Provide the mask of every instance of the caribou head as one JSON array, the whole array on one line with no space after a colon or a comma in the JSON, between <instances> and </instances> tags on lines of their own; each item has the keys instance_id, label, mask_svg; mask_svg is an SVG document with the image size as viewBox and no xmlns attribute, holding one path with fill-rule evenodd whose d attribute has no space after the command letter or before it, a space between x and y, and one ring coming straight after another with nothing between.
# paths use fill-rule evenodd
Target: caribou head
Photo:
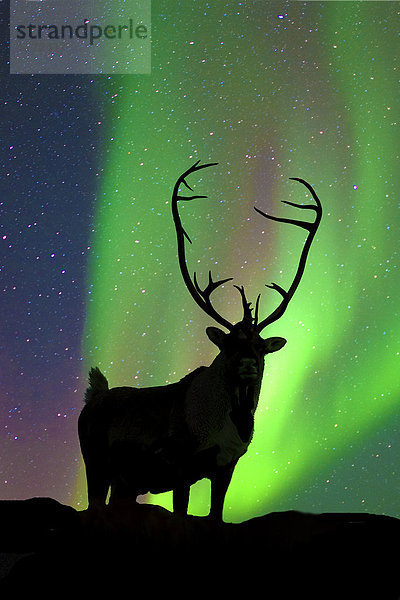
<instances>
[{"instance_id":1,"label":"caribou head","mask_svg":"<svg viewBox=\"0 0 400 600\"><path fill-rule=\"evenodd\" d=\"M189 201L208 197L203 195L182 195L180 191L183 186L193 193L193 190L187 182L188 176L202 169L217 165L217 163L202 164L198 161L180 176L175 184L172 196L172 212L177 236L178 258L181 272L186 286L192 297L201 309L218 323L227 329L229 334L216 327L208 327L206 332L210 340L228 357L238 383L250 384L259 381L262 377L265 355L281 349L287 341L280 337L262 338L260 334L265 328L283 315L302 278L310 248L322 216L321 204L313 188L304 179L290 178L302 183L310 192L316 203L304 205L286 201L282 203L315 213L315 220L311 222L278 217L270 215L255 207L256 212L268 219L294 225L309 232L302 251L296 273L290 287L286 290L276 283L267 284L265 286L279 292L281 301L276 309L264 319L259 320L259 309L260 293L256 300L254 314L250 304L247 300L244 287L234 286L239 292L242 300L243 315L241 320L234 324L217 312L211 301L211 294L219 287L232 280L231 278L214 281L210 270L207 285L202 289L198 283L196 271L191 278L188 270L185 249L185 239L191 244L191 240L183 227L178 209L178 201Z\"/></svg>"}]
</instances>

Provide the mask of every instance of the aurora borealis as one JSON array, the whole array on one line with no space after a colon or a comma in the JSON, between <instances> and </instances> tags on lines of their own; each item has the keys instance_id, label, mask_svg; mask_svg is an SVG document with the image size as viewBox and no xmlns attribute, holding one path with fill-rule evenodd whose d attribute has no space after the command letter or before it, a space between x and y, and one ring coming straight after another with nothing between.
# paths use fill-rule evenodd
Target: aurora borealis
<instances>
[{"instance_id":1,"label":"aurora borealis","mask_svg":"<svg viewBox=\"0 0 400 600\"><path fill-rule=\"evenodd\" d=\"M272 311L280 296L264 284L290 285L305 236L297 228L263 219L252 207L280 216L304 217L279 201L307 202L306 189L289 177L303 178L314 187L324 207L324 216L309 257L304 277L284 316L262 334L283 336L289 341L281 352L268 356L253 443L238 464L225 502L225 521L237 521L275 510L376 512L400 516L397 499L400 471L398 268L399 261L398 142L398 27L400 2L263 2L184 2L152 1L152 75L54 75L12 76L2 72L2 187L0 228L2 288L0 329L1 425L1 499L48 495L76 507L85 507L85 489L76 428L89 368L98 364L113 385L159 385L178 380L195 367L210 363L216 352L204 333L207 326L215 324L194 304L179 274L170 202L173 185L180 174L198 160L219 164L190 177L196 194L209 196L180 206L183 223L193 242L188 251L188 262L203 284L211 268L214 278L235 278L212 295L218 310L234 321L241 318L240 296L231 284L244 285L251 301L261 292L260 317ZM208 484L202 481L193 488L190 509L195 515L208 512Z\"/></svg>"}]
</instances>

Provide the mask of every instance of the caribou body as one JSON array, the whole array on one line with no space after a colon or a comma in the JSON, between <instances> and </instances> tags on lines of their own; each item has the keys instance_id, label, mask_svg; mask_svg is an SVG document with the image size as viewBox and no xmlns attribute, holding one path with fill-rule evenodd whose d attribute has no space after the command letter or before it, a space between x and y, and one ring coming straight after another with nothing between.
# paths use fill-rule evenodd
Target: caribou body
<instances>
[{"instance_id":1,"label":"caribou body","mask_svg":"<svg viewBox=\"0 0 400 600\"><path fill-rule=\"evenodd\" d=\"M173 490L173 511L187 512L190 488L193 483L205 477L211 480L211 517L222 519L224 500L235 466L250 444L254 429L254 416L258 403L264 368L264 355L280 350L286 342L285 338L275 337L263 339L259 333L283 314L301 279L311 243L321 219L322 209L318 198L310 185L299 179L310 191L316 203L311 205L290 204L299 208L313 209L317 215L313 223L275 217L255 210L267 218L303 227L308 233L293 283L287 291L276 284L267 285L283 296L279 306L267 318L258 322L259 295L256 304L254 317L243 288L236 286L241 295L243 310L242 320L235 324L230 323L215 310L210 300L211 292L230 279L213 281L210 272L208 285L201 290L195 274L192 281L187 270L184 241L190 240L181 223L177 207L178 200L191 200L205 196L181 196L178 191L182 185L191 190L186 180L189 174L209 166L196 163L176 181L172 199L172 210L177 236L179 265L186 285L196 303L212 318L227 329L228 333L216 327L207 327L207 337L219 348L219 353L209 367L200 367L175 384L148 388L126 387L109 388L107 380L97 367L90 370L85 404L80 415L78 426L80 443L86 469L89 506L104 505L111 486L110 503L149 492L156 493Z\"/></svg>"}]
</instances>

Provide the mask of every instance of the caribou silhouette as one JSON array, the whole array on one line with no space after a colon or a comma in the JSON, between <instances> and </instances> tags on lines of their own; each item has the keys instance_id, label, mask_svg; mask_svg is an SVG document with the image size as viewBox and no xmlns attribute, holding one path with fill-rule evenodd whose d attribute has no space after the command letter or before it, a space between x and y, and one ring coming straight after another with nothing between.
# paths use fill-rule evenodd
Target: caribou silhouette
<instances>
[{"instance_id":1,"label":"caribou silhouette","mask_svg":"<svg viewBox=\"0 0 400 600\"><path fill-rule=\"evenodd\" d=\"M188 201L207 197L199 195L182 196L182 186L193 192L187 181L189 175L218 163L202 164L198 161L177 179L172 196L172 214L177 236L178 259L184 282L193 299L205 313L220 325L227 329L228 333L216 327L207 327L206 335L219 348L219 353L209 367L198 368L179 381L165 386L145 388L129 387L109 388L107 380L97 367L90 370L88 387L78 425L81 448L86 468L89 508L105 504L108 492L111 486L110 503L149 492L156 493L173 490L173 510L185 514L188 508L190 485L203 478L211 479L211 498L210 517L222 520L224 500L235 466L250 444L254 429L254 416L258 403L263 374L265 355L280 350L286 342L285 338L275 337L264 339L260 336L263 329L281 317L285 311L299 284L305 268L308 254L322 216L321 204L312 186L300 178L290 178L302 183L311 194L316 204L298 204L287 201L283 202L299 209L313 211L316 219L312 222L283 218L267 214L255 207L256 212L270 220L292 224L308 231L293 281L287 291L274 282L265 286L280 293L281 300L276 309L265 318L259 321L259 294L253 311L242 287L235 286L241 296L243 316L235 325L217 312L211 301L211 293L233 278L214 281L210 271L207 285L202 289L197 281L196 272L191 279L186 263L185 240L192 242L182 225L178 209L178 201Z\"/></svg>"}]
</instances>

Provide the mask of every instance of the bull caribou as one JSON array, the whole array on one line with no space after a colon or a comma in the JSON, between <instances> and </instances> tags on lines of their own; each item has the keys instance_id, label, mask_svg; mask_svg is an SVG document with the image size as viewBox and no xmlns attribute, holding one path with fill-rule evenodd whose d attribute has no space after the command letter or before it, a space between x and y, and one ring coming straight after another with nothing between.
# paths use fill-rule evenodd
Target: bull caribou
<instances>
[{"instance_id":1,"label":"bull caribou","mask_svg":"<svg viewBox=\"0 0 400 600\"><path fill-rule=\"evenodd\" d=\"M173 491L173 510L185 514L188 508L190 485L203 478L211 479L211 503L209 516L221 521L225 496L235 467L240 457L245 454L252 439L254 428L254 416L258 403L263 374L265 355L280 350L287 341L280 337L262 338L260 334L269 325L282 317L302 278L310 248L322 216L321 204L312 186L302 179L291 178L303 184L311 194L316 204L300 204L282 201L298 209L315 212L315 218L312 222L272 216L255 207L258 214L270 220L291 224L308 231L293 281L287 290L275 283L265 285L281 295L280 303L266 318L259 320L259 294L253 311L243 286L234 286L240 293L243 312L241 320L234 324L218 313L211 301L211 294L233 278L214 281L210 271L207 286L201 288L196 275L190 276L186 260L185 241L192 243L182 224L177 203L207 197L200 195L183 195L182 187L193 192L187 180L190 175L218 163L200 164L199 160L177 179L172 195L172 215L176 231L179 265L184 282L193 299L206 314L229 332L216 327L206 328L207 337L219 348L219 353L209 367L199 367L178 382L163 386L146 388L130 387L109 388L107 380L97 367L90 370L84 405L78 423L79 437L86 470L89 507L104 505L110 488L110 503L126 498L136 498L140 494Z\"/></svg>"}]
</instances>

